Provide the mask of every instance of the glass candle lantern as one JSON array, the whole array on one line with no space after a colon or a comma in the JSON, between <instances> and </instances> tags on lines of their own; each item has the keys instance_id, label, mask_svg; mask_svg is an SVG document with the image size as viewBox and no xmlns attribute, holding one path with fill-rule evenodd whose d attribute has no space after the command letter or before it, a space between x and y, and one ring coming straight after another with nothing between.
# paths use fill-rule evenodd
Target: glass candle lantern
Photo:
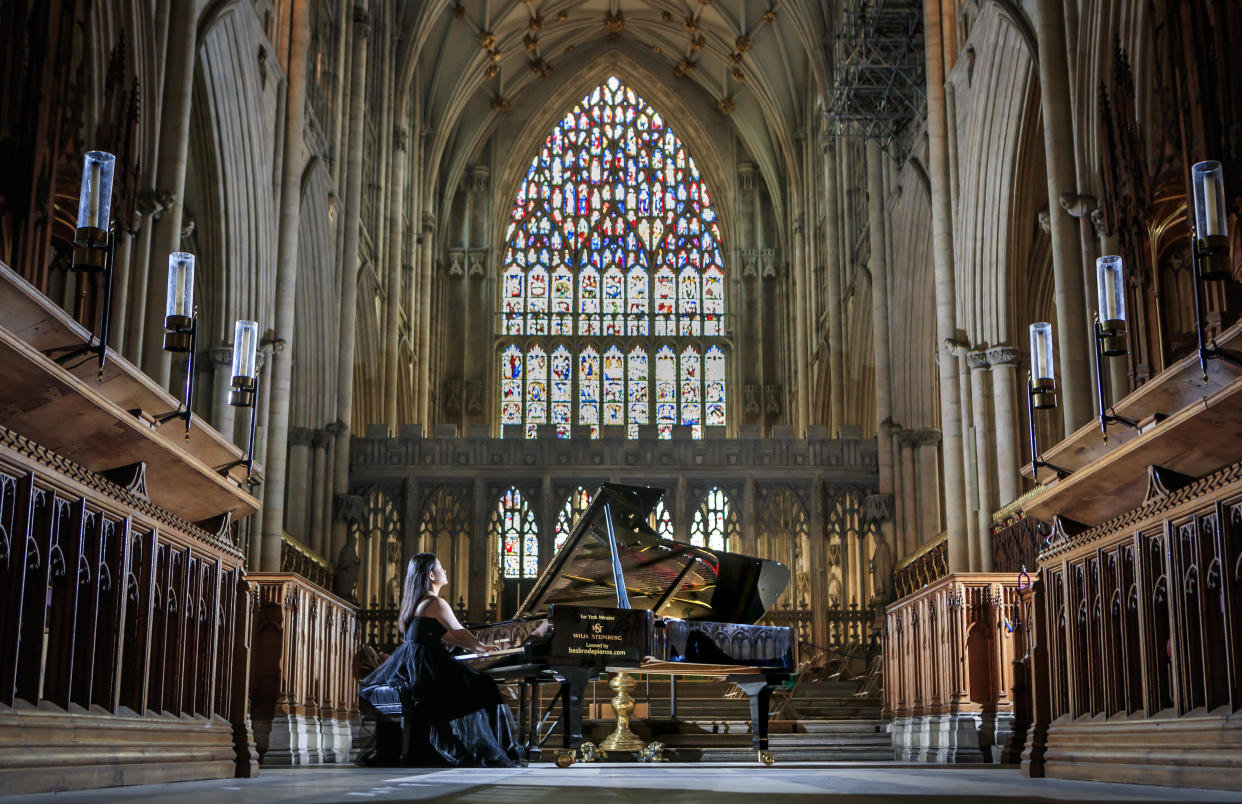
<instances>
[{"instance_id":1,"label":"glass candle lantern","mask_svg":"<svg viewBox=\"0 0 1242 804\"><path fill-rule=\"evenodd\" d=\"M1055 376L1053 366L1053 354L1052 327L1050 323L1042 322L1030 324L1031 385L1034 406L1038 409L1055 407Z\"/></svg>"},{"instance_id":2,"label":"glass candle lantern","mask_svg":"<svg viewBox=\"0 0 1242 804\"><path fill-rule=\"evenodd\" d=\"M164 349L173 352L187 352L192 346L191 333L194 315L193 300L193 285L195 258L193 254L182 252L176 252L169 255L166 302Z\"/></svg>"},{"instance_id":3,"label":"glass candle lantern","mask_svg":"<svg viewBox=\"0 0 1242 804\"><path fill-rule=\"evenodd\" d=\"M1203 161L1192 166L1192 179L1194 196L1196 233L1199 239L1204 239L1214 236L1228 236L1226 209L1224 199L1222 166L1219 161Z\"/></svg>"},{"instance_id":4,"label":"glass candle lantern","mask_svg":"<svg viewBox=\"0 0 1242 804\"><path fill-rule=\"evenodd\" d=\"M256 366L258 339L258 323L253 321L239 320L235 323L234 343L232 365L232 386L234 390L230 395L230 405L248 407L254 403L254 390L256 386L257 372Z\"/></svg>"},{"instance_id":5,"label":"glass candle lantern","mask_svg":"<svg viewBox=\"0 0 1242 804\"><path fill-rule=\"evenodd\" d=\"M166 300L166 327L170 329L187 327L193 315L193 290L195 262L195 255L184 252L176 252L169 255L168 264L168 280Z\"/></svg>"},{"instance_id":6,"label":"glass candle lantern","mask_svg":"<svg viewBox=\"0 0 1242 804\"><path fill-rule=\"evenodd\" d=\"M115 155L102 151L90 151L85 155L80 193L77 226L80 241L88 235L82 235L82 230L98 230L106 234L110 223L110 211L113 179L115 166ZM102 235L92 237L97 241L103 240Z\"/></svg>"},{"instance_id":7,"label":"glass candle lantern","mask_svg":"<svg viewBox=\"0 0 1242 804\"><path fill-rule=\"evenodd\" d=\"M1198 262L1199 275L1202 280L1213 281L1230 278L1232 274L1229 263L1229 234L1221 163L1216 161L1203 161L1192 166L1192 190L1194 198L1195 226L1195 238L1194 249Z\"/></svg>"},{"instance_id":8,"label":"glass candle lantern","mask_svg":"<svg viewBox=\"0 0 1242 804\"><path fill-rule=\"evenodd\" d=\"M1096 260L1099 333L1104 355L1117 356L1125 354L1127 350L1125 343L1126 323L1125 290L1122 257L1115 255L1105 255Z\"/></svg>"},{"instance_id":9,"label":"glass candle lantern","mask_svg":"<svg viewBox=\"0 0 1242 804\"><path fill-rule=\"evenodd\" d=\"M85 156L80 191L72 264L74 270L88 272L105 271L108 264L107 255L109 244L110 211L115 158L112 154L100 151L90 151Z\"/></svg>"}]
</instances>

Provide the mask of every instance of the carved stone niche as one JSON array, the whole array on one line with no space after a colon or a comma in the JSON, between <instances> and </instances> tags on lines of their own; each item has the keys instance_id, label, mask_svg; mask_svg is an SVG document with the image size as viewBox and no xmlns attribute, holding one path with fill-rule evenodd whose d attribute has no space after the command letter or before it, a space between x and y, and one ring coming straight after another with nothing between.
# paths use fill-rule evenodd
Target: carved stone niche
<instances>
[{"instance_id":1,"label":"carved stone niche","mask_svg":"<svg viewBox=\"0 0 1242 804\"><path fill-rule=\"evenodd\" d=\"M766 385L764 388L764 414L776 416L781 414L781 385Z\"/></svg>"},{"instance_id":2,"label":"carved stone niche","mask_svg":"<svg viewBox=\"0 0 1242 804\"><path fill-rule=\"evenodd\" d=\"M465 383L466 393L465 401L466 413L473 415L482 414L483 406L484 383L479 380L470 380Z\"/></svg>"},{"instance_id":3,"label":"carved stone niche","mask_svg":"<svg viewBox=\"0 0 1242 804\"><path fill-rule=\"evenodd\" d=\"M761 415L762 411L759 400L760 390L760 386L756 384L747 384L743 386L743 410L745 415L749 417L756 417Z\"/></svg>"},{"instance_id":4,"label":"carved stone niche","mask_svg":"<svg viewBox=\"0 0 1242 804\"><path fill-rule=\"evenodd\" d=\"M446 414L459 414L462 409L462 400L463 384L461 380L454 379L444 380L443 400L444 410Z\"/></svg>"}]
</instances>

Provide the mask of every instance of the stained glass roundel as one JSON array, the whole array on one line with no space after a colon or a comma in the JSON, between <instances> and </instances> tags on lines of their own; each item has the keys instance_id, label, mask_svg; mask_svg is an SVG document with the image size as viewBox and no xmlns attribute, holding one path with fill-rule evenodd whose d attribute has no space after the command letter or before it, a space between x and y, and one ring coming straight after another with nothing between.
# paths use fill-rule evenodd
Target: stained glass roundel
<instances>
[{"instance_id":1,"label":"stained glass roundel","mask_svg":"<svg viewBox=\"0 0 1242 804\"><path fill-rule=\"evenodd\" d=\"M720 426L726 422L726 381L725 274L716 212L695 163L665 120L633 90L614 76L588 94L565 115L539 149L518 192L507 229L500 304L500 424L520 427L533 438L541 425L554 425L560 438L577 433L596 437L602 425L624 425L630 437L638 436L638 426L654 424L661 437L670 437L673 425L689 425L700 438L703 425Z\"/></svg>"}]
</instances>

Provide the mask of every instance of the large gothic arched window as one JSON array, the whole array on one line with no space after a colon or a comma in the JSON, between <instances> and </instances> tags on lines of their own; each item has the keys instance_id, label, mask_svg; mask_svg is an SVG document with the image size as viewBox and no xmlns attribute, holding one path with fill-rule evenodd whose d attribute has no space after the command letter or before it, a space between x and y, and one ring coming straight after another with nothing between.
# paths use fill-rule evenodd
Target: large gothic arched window
<instances>
[{"instance_id":1,"label":"large gothic arched window","mask_svg":"<svg viewBox=\"0 0 1242 804\"><path fill-rule=\"evenodd\" d=\"M498 547L501 572L505 579L534 578L538 575L539 559L539 535L534 513L520 491L511 486L501 497L492 513L491 531Z\"/></svg>"},{"instance_id":2,"label":"large gothic arched window","mask_svg":"<svg viewBox=\"0 0 1242 804\"><path fill-rule=\"evenodd\" d=\"M507 232L502 285L499 366L501 426L520 426L532 438L540 425L555 424L560 438L576 433L598 438L600 425L622 425L633 439L642 425L656 425L660 438L670 438L674 425L690 425L698 438L704 426L725 426L727 393L724 271L717 214L693 160L665 120L633 90L612 76L572 108L543 143L518 191Z\"/></svg>"}]
</instances>

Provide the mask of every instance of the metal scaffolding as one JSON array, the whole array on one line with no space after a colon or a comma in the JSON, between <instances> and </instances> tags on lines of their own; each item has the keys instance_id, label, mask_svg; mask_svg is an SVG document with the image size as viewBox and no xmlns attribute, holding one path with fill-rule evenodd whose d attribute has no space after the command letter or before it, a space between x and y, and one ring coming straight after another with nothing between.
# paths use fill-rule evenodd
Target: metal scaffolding
<instances>
[{"instance_id":1,"label":"metal scaffolding","mask_svg":"<svg viewBox=\"0 0 1242 804\"><path fill-rule=\"evenodd\" d=\"M825 37L824 43L833 64L835 82L826 114L831 122L830 133L836 136L850 136L876 140L895 158L903 158L909 148L903 137L912 121L921 119L925 114L926 104L922 10L922 0L843 0L839 19L833 33Z\"/></svg>"}]
</instances>

